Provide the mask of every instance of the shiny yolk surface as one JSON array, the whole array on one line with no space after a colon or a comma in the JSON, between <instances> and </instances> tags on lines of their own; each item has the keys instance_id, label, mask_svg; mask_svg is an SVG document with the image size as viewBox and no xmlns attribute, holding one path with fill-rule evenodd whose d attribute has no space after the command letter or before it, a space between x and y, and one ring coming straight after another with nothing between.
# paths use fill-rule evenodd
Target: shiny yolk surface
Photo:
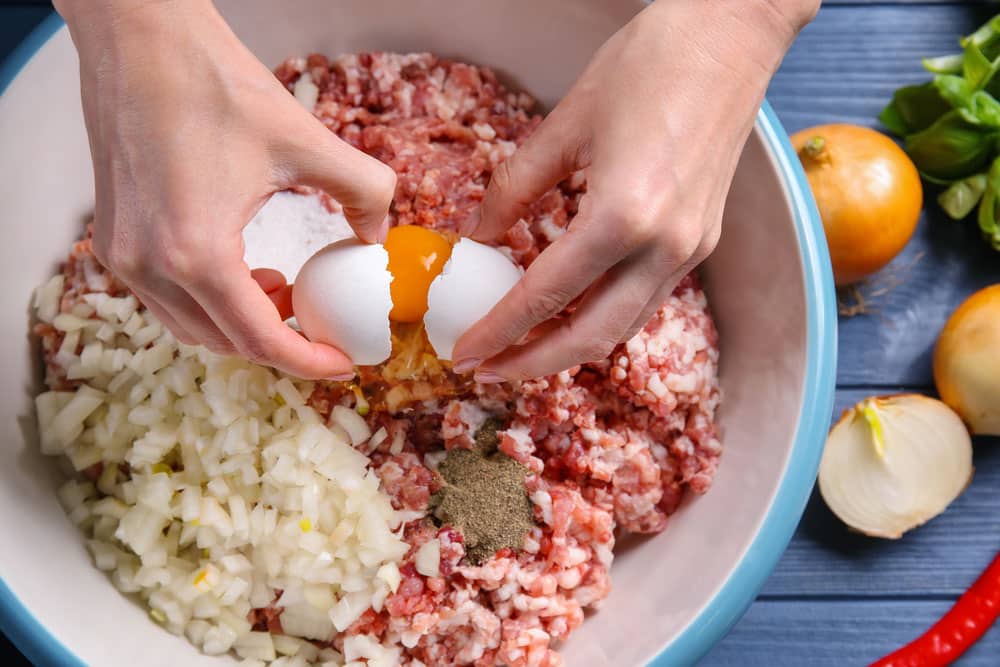
<instances>
[{"instance_id":1,"label":"shiny yolk surface","mask_svg":"<svg viewBox=\"0 0 1000 667\"><path fill-rule=\"evenodd\" d=\"M427 297L430 284L441 271L451 254L452 246L442 235L428 229L412 225L391 228L383 245L388 253L388 270L394 278L389 287L393 306L389 316L393 322L421 322L427 308Z\"/></svg>"}]
</instances>

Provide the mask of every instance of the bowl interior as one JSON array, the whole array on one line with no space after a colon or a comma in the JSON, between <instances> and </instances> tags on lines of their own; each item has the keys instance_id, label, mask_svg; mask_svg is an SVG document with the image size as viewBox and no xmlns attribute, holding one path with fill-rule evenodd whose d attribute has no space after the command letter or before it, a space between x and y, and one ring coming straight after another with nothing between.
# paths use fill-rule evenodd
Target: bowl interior
<instances>
[{"instance_id":1,"label":"bowl interior","mask_svg":"<svg viewBox=\"0 0 1000 667\"><path fill-rule=\"evenodd\" d=\"M662 536L623 543L613 569L614 590L604 605L564 647L568 665L640 665L682 634L722 587L746 553L770 507L791 453L802 403L806 362L806 301L802 259L791 206L773 151L758 128L748 143L731 192L720 247L704 267L706 286L721 335L723 402L721 417L725 454L712 492L683 507ZM7 587L54 637L88 665L220 665L152 624L141 608L119 595L92 565L81 536L61 511L53 493L61 477L56 464L38 455L33 433L31 399L39 380L28 331L30 291L55 271L93 204L91 167L78 96L76 55L64 28L37 53L0 99L0 197L7 222L0 264L6 289L0 294L0 363L8 377L0 387L0 521L9 536L0 541L0 573ZM277 65L285 56L317 51L328 53L376 49L431 51L491 66L551 107L567 88L597 46L643 5L638 1L511 0L505 3L457 3L444 0L414 0L405 4L386 0L302 0L292 6L267 0L225 0L218 3L238 33L267 65Z\"/></svg>"}]
</instances>

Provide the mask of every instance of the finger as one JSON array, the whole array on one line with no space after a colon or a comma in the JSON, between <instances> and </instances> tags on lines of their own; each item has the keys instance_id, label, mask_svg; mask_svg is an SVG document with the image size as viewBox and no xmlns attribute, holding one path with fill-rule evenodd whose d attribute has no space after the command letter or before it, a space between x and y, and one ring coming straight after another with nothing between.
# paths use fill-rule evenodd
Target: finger
<instances>
[{"instance_id":1,"label":"finger","mask_svg":"<svg viewBox=\"0 0 1000 667\"><path fill-rule=\"evenodd\" d=\"M251 275L275 306L282 320L286 320L293 316L292 301L292 286L288 285L283 274L275 269L260 268L252 270Z\"/></svg>"},{"instance_id":2,"label":"finger","mask_svg":"<svg viewBox=\"0 0 1000 667\"><path fill-rule=\"evenodd\" d=\"M274 304L247 271L226 271L216 275L212 281L201 281L187 288L216 324L228 337L241 355L254 362L269 365L292 375L306 379L340 379L353 376L353 369L350 359L334 347L309 342L283 322Z\"/></svg>"},{"instance_id":3,"label":"finger","mask_svg":"<svg viewBox=\"0 0 1000 667\"><path fill-rule=\"evenodd\" d=\"M387 213L395 190L396 176L394 171L387 165L344 142L311 116L310 130L297 136L286 132L290 145L286 147L288 180L284 185L306 185L324 190L342 205L345 217L359 237L366 242L382 241L387 227Z\"/></svg>"},{"instance_id":4,"label":"finger","mask_svg":"<svg viewBox=\"0 0 1000 667\"><path fill-rule=\"evenodd\" d=\"M526 379L553 374L585 362L598 361L607 358L624 338L637 317L661 288L663 281L663 271L650 252L623 262L607 273L586 295L572 316L561 322L547 333L523 345L510 348L482 365L475 375L478 381L497 381L501 378L512 379Z\"/></svg>"},{"instance_id":5,"label":"finger","mask_svg":"<svg viewBox=\"0 0 1000 667\"><path fill-rule=\"evenodd\" d=\"M664 281L662 286L639 315L626 333L623 341L627 341L636 335L643 329L670 298L674 290L683 278L696 269L711 253L717 244L721 232L721 228L717 225L709 230L703 238L696 251L675 273L669 280Z\"/></svg>"},{"instance_id":6,"label":"finger","mask_svg":"<svg viewBox=\"0 0 1000 667\"><path fill-rule=\"evenodd\" d=\"M251 269L251 276L265 293L269 293L279 289L287 285L287 281L285 277L281 272L274 269L266 268Z\"/></svg>"},{"instance_id":7,"label":"finger","mask_svg":"<svg viewBox=\"0 0 1000 667\"><path fill-rule=\"evenodd\" d=\"M478 322L457 341L453 355L457 367L467 366L475 360L489 359L519 341L535 327L557 315L609 268L615 265L629 253L628 243L611 242L597 229L594 221L582 210L566 233L539 255L519 282Z\"/></svg>"},{"instance_id":8,"label":"finger","mask_svg":"<svg viewBox=\"0 0 1000 667\"><path fill-rule=\"evenodd\" d=\"M626 342L638 334L649 323L668 300L673 291L683 274L682 272L679 277L672 278L659 290L652 297L622 337L622 342Z\"/></svg>"},{"instance_id":9,"label":"finger","mask_svg":"<svg viewBox=\"0 0 1000 667\"><path fill-rule=\"evenodd\" d=\"M198 340L172 317L167 310L160 305L150 294L139 288L134 287L130 287L144 307L151 312L154 317L174 335L179 341L188 345L198 345Z\"/></svg>"},{"instance_id":10,"label":"finger","mask_svg":"<svg viewBox=\"0 0 1000 667\"><path fill-rule=\"evenodd\" d=\"M292 301L293 286L288 285L266 294L276 309L281 320L284 321L294 316Z\"/></svg>"},{"instance_id":11,"label":"finger","mask_svg":"<svg viewBox=\"0 0 1000 667\"><path fill-rule=\"evenodd\" d=\"M231 355L236 351L235 347L225 334L217 327L205 311L190 295L177 285L164 280L157 283L150 293L155 291L157 304L164 312L163 314L170 318L182 328L193 343L202 345L216 354Z\"/></svg>"},{"instance_id":12,"label":"finger","mask_svg":"<svg viewBox=\"0 0 1000 667\"><path fill-rule=\"evenodd\" d=\"M585 166L582 159L584 141L575 128L577 124L566 122L565 117L569 112L558 109L548 116L513 155L495 169L480 206L466 225L471 238L481 241L495 239L525 215L531 205L569 174Z\"/></svg>"}]
</instances>

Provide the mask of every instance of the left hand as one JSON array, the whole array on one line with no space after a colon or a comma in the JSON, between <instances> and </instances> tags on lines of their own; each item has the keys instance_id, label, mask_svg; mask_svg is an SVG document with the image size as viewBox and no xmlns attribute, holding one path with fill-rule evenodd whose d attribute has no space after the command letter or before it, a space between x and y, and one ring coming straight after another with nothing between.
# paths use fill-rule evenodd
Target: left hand
<instances>
[{"instance_id":1,"label":"left hand","mask_svg":"<svg viewBox=\"0 0 1000 667\"><path fill-rule=\"evenodd\" d=\"M734 3L718 0L660 0L644 10L603 45L572 89L517 152L494 172L471 236L478 240L495 239L527 213L528 207L560 181L581 168L587 173L587 192L566 233L539 255L513 289L457 342L454 357L459 373L475 369L477 382L538 377L607 357L617 345L636 334L668 298L676 284L714 249L719 236L724 203L743 146L753 126L767 84L796 35L818 8L818 0L756 0ZM583 298L570 318L554 319L580 294Z\"/></svg>"}]
</instances>

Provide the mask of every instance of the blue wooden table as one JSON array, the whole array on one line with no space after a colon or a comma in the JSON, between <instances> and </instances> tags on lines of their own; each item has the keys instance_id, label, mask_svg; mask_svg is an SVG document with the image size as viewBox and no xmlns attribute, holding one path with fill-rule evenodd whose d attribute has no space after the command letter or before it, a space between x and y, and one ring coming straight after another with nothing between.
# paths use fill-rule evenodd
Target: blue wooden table
<instances>
[{"instance_id":1,"label":"blue wooden table","mask_svg":"<svg viewBox=\"0 0 1000 667\"><path fill-rule=\"evenodd\" d=\"M847 532L815 494L785 556L755 604L727 638L701 663L704 667L862 666L919 634L950 606L1000 549L1000 442L982 439L976 443L974 484L941 516L897 542L874 540ZM816 20L800 37L771 86L769 97L789 132L827 121L871 124L895 87L923 79L919 57L954 51L956 36L970 31L1000 8L983 2L827 1ZM869 394L902 391L933 393L929 356L937 333L951 310L976 288L1000 281L1000 255L987 250L970 224L956 225L931 209L924 217L912 243L884 275L899 285L875 301L876 313L841 319L837 413ZM45 7L0 3L0 59L49 11ZM1000 667L1000 626L993 628L959 664L974 667ZM24 661L0 636L0 665L20 665Z\"/></svg>"}]
</instances>

